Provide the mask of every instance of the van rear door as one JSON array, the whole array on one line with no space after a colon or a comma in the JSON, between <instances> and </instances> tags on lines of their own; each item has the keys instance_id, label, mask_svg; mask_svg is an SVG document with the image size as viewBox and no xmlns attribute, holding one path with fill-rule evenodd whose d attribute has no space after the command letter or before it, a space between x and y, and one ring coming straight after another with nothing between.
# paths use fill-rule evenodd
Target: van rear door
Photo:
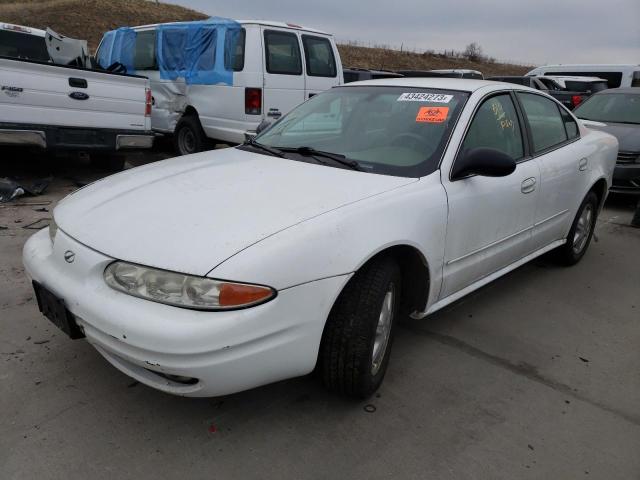
<instances>
[{"instance_id":1,"label":"van rear door","mask_svg":"<svg viewBox=\"0 0 640 480\"><path fill-rule=\"evenodd\" d=\"M305 100L318 93L329 89L336 85L340 84L339 79L339 70L333 42L327 37L310 34L302 33L301 37L303 45L306 69L305 86Z\"/></svg>"},{"instance_id":2,"label":"van rear door","mask_svg":"<svg viewBox=\"0 0 640 480\"><path fill-rule=\"evenodd\" d=\"M305 79L303 65L303 59L299 35L294 31L264 26L263 30L265 70L264 77L263 106L263 115L268 118L277 119L305 100Z\"/></svg>"}]
</instances>

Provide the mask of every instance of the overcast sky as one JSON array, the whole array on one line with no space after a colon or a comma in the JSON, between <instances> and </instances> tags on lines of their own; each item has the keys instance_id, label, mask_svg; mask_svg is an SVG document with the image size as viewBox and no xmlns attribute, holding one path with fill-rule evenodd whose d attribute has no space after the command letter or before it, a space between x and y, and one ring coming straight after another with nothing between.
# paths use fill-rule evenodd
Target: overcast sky
<instances>
[{"instance_id":1,"label":"overcast sky","mask_svg":"<svg viewBox=\"0 0 640 480\"><path fill-rule=\"evenodd\" d=\"M445 1L411 0L325 0L310 2L295 0L237 0L233 1L201 0L169 0L170 2L186 6L210 15L239 19L267 19L301 24L333 33L338 41L356 40L368 44L382 44L419 50L432 49L438 51L446 49L464 50L465 46L474 41L481 45L485 53L498 59L538 65L548 63L640 63L640 0L451 0Z\"/></svg>"}]
</instances>

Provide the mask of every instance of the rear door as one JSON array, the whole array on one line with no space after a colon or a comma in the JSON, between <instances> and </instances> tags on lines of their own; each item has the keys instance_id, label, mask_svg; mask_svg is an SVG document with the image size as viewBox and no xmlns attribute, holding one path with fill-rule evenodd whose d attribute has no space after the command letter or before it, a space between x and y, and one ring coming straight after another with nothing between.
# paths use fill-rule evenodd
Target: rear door
<instances>
[{"instance_id":1,"label":"rear door","mask_svg":"<svg viewBox=\"0 0 640 480\"><path fill-rule=\"evenodd\" d=\"M338 80L338 67L334 50L333 45L330 39L326 37L308 34L303 33L301 36L304 50L306 72L305 81L305 99L311 98L314 95L328 89L340 83Z\"/></svg>"},{"instance_id":2,"label":"rear door","mask_svg":"<svg viewBox=\"0 0 640 480\"><path fill-rule=\"evenodd\" d=\"M589 167L588 153L580 142L578 126L573 117L549 98L535 93L518 92L517 97L522 108L531 138L530 148L540 169L540 192L535 217L533 236L534 249L542 248L553 242L564 238L581 201L580 197L585 190Z\"/></svg>"},{"instance_id":3,"label":"rear door","mask_svg":"<svg viewBox=\"0 0 640 480\"><path fill-rule=\"evenodd\" d=\"M264 66L265 64L263 99L264 107L264 115L269 118L278 119L305 100L305 81L302 49L299 35L294 31L272 27L263 27L264 49Z\"/></svg>"}]
</instances>

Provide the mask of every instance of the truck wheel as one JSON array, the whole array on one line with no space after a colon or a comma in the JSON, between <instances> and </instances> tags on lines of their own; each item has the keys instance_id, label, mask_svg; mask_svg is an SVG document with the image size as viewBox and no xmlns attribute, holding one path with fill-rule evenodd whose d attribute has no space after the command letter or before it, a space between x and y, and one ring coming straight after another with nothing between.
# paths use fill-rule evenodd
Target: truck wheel
<instances>
[{"instance_id":1,"label":"truck wheel","mask_svg":"<svg viewBox=\"0 0 640 480\"><path fill-rule=\"evenodd\" d=\"M174 144L176 151L179 155L188 155L206 150L207 146L207 138L197 117L193 115L187 115L180 119L176 127L174 134Z\"/></svg>"},{"instance_id":2,"label":"truck wheel","mask_svg":"<svg viewBox=\"0 0 640 480\"><path fill-rule=\"evenodd\" d=\"M123 170L126 160L125 155L119 153L113 152L108 153L98 153L90 154L90 158L92 163L99 169L110 172L118 172Z\"/></svg>"},{"instance_id":3,"label":"truck wheel","mask_svg":"<svg viewBox=\"0 0 640 480\"><path fill-rule=\"evenodd\" d=\"M358 271L348 283L334 304L326 324L321 343L318 368L326 388L352 397L367 398L376 391L382 382L388 365L395 324L399 309L401 289L401 279L400 270L396 262L390 257L383 257L372 262Z\"/></svg>"},{"instance_id":4,"label":"truck wheel","mask_svg":"<svg viewBox=\"0 0 640 480\"><path fill-rule=\"evenodd\" d=\"M598 197L592 190L587 195L580 206L567 237L567 242L556 250L556 257L559 262L568 266L574 265L580 261L586 252L594 232L595 228L598 210Z\"/></svg>"}]
</instances>

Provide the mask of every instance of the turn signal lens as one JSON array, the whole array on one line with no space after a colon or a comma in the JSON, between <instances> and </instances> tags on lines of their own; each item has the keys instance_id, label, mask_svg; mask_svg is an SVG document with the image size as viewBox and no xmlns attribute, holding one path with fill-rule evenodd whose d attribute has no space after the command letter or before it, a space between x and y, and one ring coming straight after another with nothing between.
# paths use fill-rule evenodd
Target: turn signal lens
<instances>
[{"instance_id":1,"label":"turn signal lens","mask_svg":"<svg viewBox=\"0 0 640 480\"><path fill-rule=\"evenodd\" d=\"M112 263L105 269L104 276L105 281L111 288L133 296L169 305L200 310L220 310L249 307L265 302L275 297L276 293L271 287L229 282L213 279L146 267L126 262L117 261Z\"/></svg>"},{"instance_id":2,"label":"turn signal lens","mask_svg":"<svg viewBox=\"0 0 640 480\"><path fill-rule=\"evenodd\" d=\"M222 283L220 287L219 298L220 306L226 307L230 307L253 304L263 301L272 295L271 289L264 287L250 285L226 283Z\"/></svg>"}]
</instances>

